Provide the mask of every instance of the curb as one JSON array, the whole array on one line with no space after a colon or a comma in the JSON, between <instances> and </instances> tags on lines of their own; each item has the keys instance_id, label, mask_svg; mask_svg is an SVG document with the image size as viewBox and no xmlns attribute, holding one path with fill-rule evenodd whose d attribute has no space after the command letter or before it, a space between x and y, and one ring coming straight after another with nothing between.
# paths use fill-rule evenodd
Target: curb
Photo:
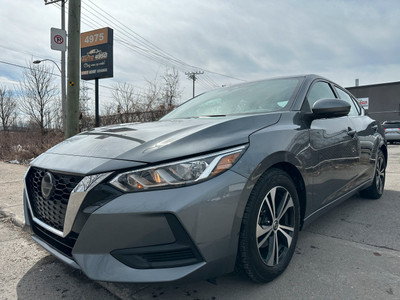
<instances>
[{"instance_id":1,"label":"curb","mask_svg":"<svg viewBox=\"0 0 400 300\"><path fill-rule=\"evenodd\" d=\"M0 217L3 218L9 218L14 225L18 227L23 228L25 224L24 220L22 220L16 216L15 215L15 214L8 211L7 209L3 208L0 207Z\"/></svg>"}]
</instances>

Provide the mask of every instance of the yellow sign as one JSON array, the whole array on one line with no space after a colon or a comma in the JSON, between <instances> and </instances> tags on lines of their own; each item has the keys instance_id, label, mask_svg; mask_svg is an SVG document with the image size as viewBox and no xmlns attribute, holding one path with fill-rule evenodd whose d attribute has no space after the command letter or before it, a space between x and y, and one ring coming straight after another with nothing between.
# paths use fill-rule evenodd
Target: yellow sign
<instances>
[{"instance_id":1,"label":"yellow sign","mask_svg":"<svg viewBox=\"0 0 400 300\"><path fill-rule=\"evenodd\" d=\"M110 28L107 27L103 28L87 32L81 33L81 48L84 48L98 45L103 44L107 44L108 42L108 35L109 29Z\"/></svg>"}]
</instances>

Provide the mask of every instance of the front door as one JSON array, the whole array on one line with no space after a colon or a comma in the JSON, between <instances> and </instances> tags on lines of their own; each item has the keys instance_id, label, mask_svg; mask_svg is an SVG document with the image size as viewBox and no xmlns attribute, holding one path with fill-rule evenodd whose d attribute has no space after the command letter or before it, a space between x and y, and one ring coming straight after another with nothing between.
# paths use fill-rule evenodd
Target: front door
<instances>
[{"instance_id":1,"label":"front door","mask_svg":"<svg viewBox=\"0 0 400 300\"><path fill-rule=\"evenodd\" d=\"M356 180L358 175L360 160L360 143L358 135L350 118L346 115L345 117L318 119L312 121L309 128L310 136L310 147L312 155L312 180L313 184L312 191L312 210L315 210L330 203L341 196L354 189ZM320 99L335 99L336 97L329 82L319 81L312 85L307 95L307 105L311 108L316 101Z\"/></svg>"}]
</instances>

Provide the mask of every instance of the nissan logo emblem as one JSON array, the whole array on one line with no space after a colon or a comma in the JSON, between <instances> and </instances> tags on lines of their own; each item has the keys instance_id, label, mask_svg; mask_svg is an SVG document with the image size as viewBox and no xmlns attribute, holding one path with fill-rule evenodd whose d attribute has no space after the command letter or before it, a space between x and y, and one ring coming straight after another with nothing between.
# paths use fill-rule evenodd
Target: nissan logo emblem
<instances>
[{"instance_id":1,"label":"nissan logo emblem","mask_svg":"<svg viewBox=\"0 0 400 300\"><path fill-rule=\"evenodd\" d=\"M42 179L41 184L41 191L42 195L46 200L50 197L52 193L54 188L55 180L54 176L49 172L46 172Z\"/></svg>"}]
</instances>

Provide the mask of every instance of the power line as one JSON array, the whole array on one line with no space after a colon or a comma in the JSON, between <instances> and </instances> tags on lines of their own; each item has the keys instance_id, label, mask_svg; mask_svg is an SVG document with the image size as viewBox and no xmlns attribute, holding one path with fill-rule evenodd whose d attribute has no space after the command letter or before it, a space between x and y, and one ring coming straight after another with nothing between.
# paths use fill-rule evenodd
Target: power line
<instances>
[{"instance_id":1,"label":"power line","mask_svg":"<svg viewBox=\"0 0 400 300\"><path fill-rule=\"evenodd\" d=\"M0 45L0 49L1 48L11 51L18 53L29 55L33 57L42 58L44 58L41 55L32 53L30 52L20 50L2 45Z\"/></svg>"},{"instance_id":2,"label":"power line","mask_svg":"<svg viewBox=\"0 0 400 300\"><path fill-rule=\"evenodd\" d=\"M114 17L91 0L82 1L83 6L87 11L82 11L83 18L81 22L93 28L103 27L104 21L110 23L105 26L112 25L114 28L115 41L129 50L139 54L151 60L163 65L173 67L183 72L193 72L193 69L201 70L203 73L205 72L241 81L245 80L228 75L208 70L188 64L179 59L178 59L149 41L126 25ZM220 86L207 74L206 74L198 79L198 84L208 89L213 89ZM60 8L61 6L56 3L55 5Z\"/></svg>"},{"instance_id":3,"label":"power line","mask_svg":"<svg viewBox=\"0 0 400 300\"><path fill-rule=\"evenodd\" d=\"M187 66L191 67L182 61L176 58L165 51L159 47L149 41L136 32L134 31L129 27L124 24L94 3L90 0L87 0L95 6L100 10L110 17L123 27L130 31L133 38L141 44L147 47L149 47L149 49L153 49L153 53L158 53L160 56L183 65L187 65Z\"/></svg>"},{"instance_id":4,"label":"power line","mask_svg":"<svg viewBox=\"0 0 400 300\"><path fill-rule=\"evenodd\" d=\"M120 32L127 37L135 41L139 44L143 46L144 48L139 47L131 44L130 50L134 51L151 59L159 63L170 65L172 64L175 67L185 72L189 69L197 69L206 72L230 78L241 81L245 81L245 80L232 76L212 71L202 68L191 65L186 63L181 60L176 58L149 41L124 24L90 0L88 0L90 4L86 1L82 3L89 8L88 12L96 17L100 19L109 21L116 29L122 27L127 29ZM206 80L212 88L219 86L209 76ZM125 46L130 43L125 40ZM125 32L129 30L130 34ZM96 11L95 15L92 11ZM88 17L93 21L93 18ZM98 22L95 23L99 24ZM135 48L138 47L139 49Z\"/></svg>"},{"instance_id":5,"label":"power line","mask_svg":"<svg viewBox=\"0 0 400 300\"><path fill-rule=\"evenodd\" d=\"M7 62L0 60L0 63L16 67L27 69L29 70L31 68L24 66L20 65L8 62ZM60 77L61 75L54 73L45 71L43 72L51 75L54 75Z\"/></svg>"},{"instance_id":6,"label":"power line","mask_svg":"<svg viewBox=\"0 0 400 300\"><path fill-rule=\"evenodd\" d=\"M130 50L135 52L148 58L160 64L165 65L172 65L170 64L165 62L162 57L159 57L156 52L155 54L152 50L151 53L148 49L137 46L129 42L126 38L122 37L117 33L115 33L115 36L117 36L113 39L118 42L122 45ZM83 12L82 15L84 15L86 19L92 20L89 22L86 20L81 20L82 22L83 23L87 25L91 28L101 27L104 26ZM131 39L131 36L125 33L125 31L119 31L123 33L123 35L129 39ZM186 68L183 71L187 71L191 69ZM182 70L181 66L178 69ZM174 68L177 65L173 65ZM117 28L119 28L117 24Z\"/></svg>"},{"instance_id":7,"label":"power line","mask_svg":"<svg viewBox=\"0 0 400 300\"><path fill-rule=\"evenodd\" d=\"M29 67L20 65L13 63L8 62L0 60L0 63L16 67L26 69L30 69ZM44 71L43 72L48 74L51 75L59 77L61 76L60 74ZM114 90L114 88L109 86L101 85L100 86L107 89ZM93 85L95 84L87 80L87 82L88 84ZM137 88L136 86L135 88Z\"/></svg>"},{"instance_id":8,"label":"power line","mask_svg":"<svg viewBox=\"0 0 400 300\"><path fill-rule=\"evenodd\" d=\"M147 52L147 49L142 48L137 46L122 38L118 38L119 34L115 34L117 35L117 37L113 39L118 42L123 46L130 50L131 50L148 58L160 64L165 65L165 62L161 59L159 57ZM93 26L93 23L85 21L86 20L81 20L82 22L90 27L94 28L103 26L96 21L91 18L84 13L82 13L85 17L91 20L91 21L95 23L95 26ZM200 82L200 85L204 86L208 89L213 89L218 86L217 84L213 83L209 81L205 81L205 85ZM182 71L187 71L191 70L189 68L186 68ZM182 70L182 68L178 68L180 69Z\"/></svg>"},{"instance_id":9,"label":"power line","mask_svg":"<svg viewBox=\"0 0 400 300\"><path fill-rule=\"evenodd\" d=\"M116 36L121 39L116 38L115 40L121 42L126 46L130 46L130 49L155 61L162 64L171 65L180 69L184 68L184 71L188 71L187 66L167 53L146 40L132 30L103 10L94 4L99 10L90 6L89 5L90 11L96 11L96 16L100 16L114 26L115 29L119 29L121 28L120 24L128 30L122 29L116 32ZM129 42L126 38L132 40L140 46L135 45ZM125 38L121 38L123 34ZM134 35L137 35L141 38L139 38ZM105 14L101 13L102 10Z\"/></svg>"},{"instance_id":10,"label":"power line","mask_svg":"<svg viewBox=\"0 0 400 300\"><path fill-rule=\"evenodd\" d=\"M26 66L24 66L17 64L8 62L1 60L0 59L0 63L23 69L25 69L29 70L30 68ZM145 95L144 92L145 89L137 86L131 85L135 90L139 90L139 91L138 95L142 95L141 96ZM110 86L102 85L100 84L99 86L106 89L113 91L115 88ZM45 71L43 71L47 74L52 75L59 77L62 75ZM84 81L85 83L89 85L94 86L94 83L90 81ZM122 83L117 81L116 83ZM80 80L81 82L84 80Z\"/></svg>"}]
</instances>

